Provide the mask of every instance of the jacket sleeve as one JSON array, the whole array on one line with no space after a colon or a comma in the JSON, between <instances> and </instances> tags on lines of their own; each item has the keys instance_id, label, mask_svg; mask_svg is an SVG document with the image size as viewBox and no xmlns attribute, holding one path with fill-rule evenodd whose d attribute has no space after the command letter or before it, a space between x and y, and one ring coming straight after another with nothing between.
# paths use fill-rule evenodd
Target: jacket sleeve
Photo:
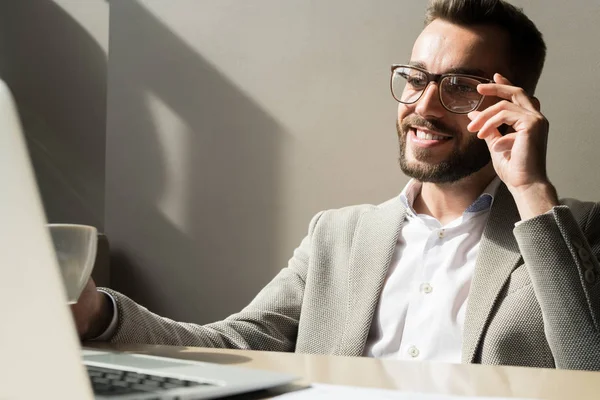
<instances>
[{"instance_id":1,"label":"jacket sleeve","mask_svg":"<svg viewBox=\"0 0 600 400\"><path fill-rule=\"evenodd\" d=\"M546 336L554 357L557 368L574 369L600 370L600 270L598 260L600 253L600 204L584 203L576 203L571 207L564 205L555 207L548 213L523 222L515 228L514 233L533 284L534 291L542 311Z\"/></svg>"},{"instance_id":2,"label":"jacket sleeve","mask_svg":"<svg viewBox=\"0 0 600 400\"><path fill-rule=\"evenodd\" d=\"M305 286L305 280L309 261L311 236L321 214L317 214L310 223L309 232L294 253L288 264L267 286L263 288L250 304L240 312L230 316L224 320L206 325L178 322L156 315L122 294L106 288L101 289L112 295L116 302L118 315L118 324L110 342L117 343L138 343L185 346L211 347L279 351L294 351Z\"/></svg>"}]
</instances>

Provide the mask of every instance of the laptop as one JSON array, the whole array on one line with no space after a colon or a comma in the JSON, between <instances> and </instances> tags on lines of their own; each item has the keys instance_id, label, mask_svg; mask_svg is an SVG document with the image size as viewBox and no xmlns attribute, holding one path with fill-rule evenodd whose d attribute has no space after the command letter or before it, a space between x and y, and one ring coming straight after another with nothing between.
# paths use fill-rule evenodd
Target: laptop
<instances>
[{"instance_id":1,"label":"laptop","mask_svg":"<svg viewBox=\"0 0 600 400\"><path fill-rule=\"evenodd\" d=\"M63 287L52 243L45 225L46 221L14 101L5 83L0 80L0 355L0 374L1 378L0 395L1 400L46 398L53 399L117 399L122 400L141 399L207 399L259 390L290 383L297 378L288 374L144 355L81 349Z\"/></svg>"}]
</instances>

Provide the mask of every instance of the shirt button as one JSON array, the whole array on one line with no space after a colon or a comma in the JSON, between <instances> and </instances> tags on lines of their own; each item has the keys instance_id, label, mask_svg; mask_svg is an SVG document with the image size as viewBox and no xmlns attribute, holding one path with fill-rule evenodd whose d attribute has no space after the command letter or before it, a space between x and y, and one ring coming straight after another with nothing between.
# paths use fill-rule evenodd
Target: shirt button
<instances>
[{"instance_id":1,"label":"shirt button","mask_svg":"<svg viewBox=\"0 0 600 400\"><path fill-rule=\"evenodd\" d=\"M433 291L433 287L428 283L423 283L421 286L422 293L429 294Z\"/></svg>"},{"instance_id":2,"label":"shirt button","mask_svg":"<svg viewBox=\"0 0 600 400\"><path fill-rule=\"evenodd\" d=\"M443 238L445 237L445 231L444 229L440 229L442 230L438 231L438 238L442 239Z\"/></svg>"},{"instance_id":3,"label":"shirt button","mask_svg":"<svg viewBox=\"0 0 600 400\"><path fill-rule=\"evenodd\" d=\"M414 358L418 357L420 353L418 349L414 346L410 346L412 347L409 347L408 352L409 355Z\"/></svg>"}]
</instances>

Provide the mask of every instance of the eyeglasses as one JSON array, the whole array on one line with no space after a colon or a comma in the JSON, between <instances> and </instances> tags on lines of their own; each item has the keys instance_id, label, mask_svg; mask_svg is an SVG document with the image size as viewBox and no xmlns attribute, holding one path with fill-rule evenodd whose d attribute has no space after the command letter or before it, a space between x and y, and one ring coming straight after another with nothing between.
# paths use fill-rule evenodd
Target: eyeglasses
<instances>
[{"instance_id":1,"label":"eyeglasses","mask_svg":"<svg viewBox=\"0 0 600 400\"><path fill-rule=\"evenodd\" d=\"M438 92L440 101L444 108L453 113L462 114L466 114L477 109L481 104L484 98L477 90L477 86L482 83L491 83L494 81L484 78L470 75L450 73L448 74L432 74L420 68L408 65L392 65L391 70L391 79L390 84L393 97L399 102L405 104L414 104L421 98L425 90L431 82L435 82L438 86Z\"/></svg>"}]
</instances>

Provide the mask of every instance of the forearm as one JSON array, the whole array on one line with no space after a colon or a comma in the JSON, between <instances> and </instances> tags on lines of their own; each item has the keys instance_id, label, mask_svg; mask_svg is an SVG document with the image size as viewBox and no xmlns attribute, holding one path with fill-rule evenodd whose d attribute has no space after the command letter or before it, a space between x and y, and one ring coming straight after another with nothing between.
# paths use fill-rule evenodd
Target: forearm
<instances>
[{"instance_id":1,"label":"forearm","mask_svg":"<svg viewBox=\"0 0 600 400\"><path fill-rule=\"evenodd\" d=\"M282 269L279 273L254 299L243 311L222 321L203 326L195 324L178 322L158 316L120 293L102 288L116 300L118 317L118 323L110 341L122 343L140 343L187 346L232 348L279 351L294 351L303 301L310 249L310 237L307 235L295 251L286 268ZM321 213L313 218L309 227L309 233L313 231Z\"/></svg>"},{"instance_id":2,"label":"forearm","mask_svg":"<svg viewBox=\"0 0 600 400\"><path fill-rule=\"evenodd\" d=\"M288 319L281 315L261 313L259 323L251 318L244 319L244 314L251 316L246 313L237 314L223 321L207 325L178 322L156 315L125 296L111 290L110 294L116 298L120 315L118 327L110 341L114 343L137 343L184 346L286 351L293 351L293 342L289 338L294 337L298 322Z\"/></svg>"},{"instance_id":3,"label":"forearm","mask_svg":"<svg viewBox=\"0 0 600 400\"><path fill-rule=\"evenodd\" d=\"M514 233L530 275L536 296L544 316L545 332L558 368L600 370L600 334L598 330L598 323L600 316L600 288L597 277L592 281L588 272L591 259L594 271L598 271L598 263L588 241L568 207L562 206L553 208L551 212L529 219L515 228ZM581 247L585 249L590 258L587 262L587 268L581 257Z\"/></svg>"},{"instance_id":4,"label":"forearm","mask_svg":"<svg viewBox=\"0 0 600 400\"><path fill-rule=\"evenodd\" d=\"M279 351L294 351L303 295L304 279L290 268L285 268L260 292L248 307L224 320L212 324L204 325L178 322L156 315L120 293L104 288L116 301L119 315L117 327L110 341L117 343L139 343L186 346L231 348Z\"/></svg>"}]
</instances>

